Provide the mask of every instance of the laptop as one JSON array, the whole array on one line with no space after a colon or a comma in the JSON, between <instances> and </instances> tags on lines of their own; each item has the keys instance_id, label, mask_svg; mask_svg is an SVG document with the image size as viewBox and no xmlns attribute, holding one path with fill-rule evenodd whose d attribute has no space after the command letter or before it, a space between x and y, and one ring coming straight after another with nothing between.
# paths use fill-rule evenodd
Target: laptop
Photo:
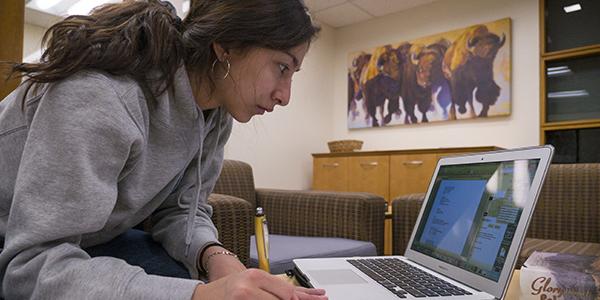
<instances>
[{"instance_id":1,"label":"laptop","mask_svg":"<svg viewBox=\"0 0 600 300\"><path fill-rule=\"evenodd\" d=\"M329 299L337 300L434 299L501 299L506 292L540 191L550 164L554 149L551 145L446 157L439 160L431 180L418 218L403 256L393 256L299 259L294 260L296 277L307 286L326 289Z\"/></svg>"}]
</instances>

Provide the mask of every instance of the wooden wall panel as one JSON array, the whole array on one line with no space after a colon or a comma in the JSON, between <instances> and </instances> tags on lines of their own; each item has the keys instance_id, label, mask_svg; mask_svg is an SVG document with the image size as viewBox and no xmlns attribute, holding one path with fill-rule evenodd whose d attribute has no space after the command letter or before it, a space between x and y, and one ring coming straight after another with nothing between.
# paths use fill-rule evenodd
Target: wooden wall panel
<instances>
[{"instance_id":1,"label":"wooden wall panel","mask_svg":"<svg viewBox=\"0 0 600 300\"><path fill-rule=\"evenodd\" d=\"M24 0L2 0L0 3L0 62L8 61L15 62L22 62L23 42L24 20ZM0 71L0 101L13 90L19 83L19 79L6 82L7 69L1 66Z\"/></svg>"}]
</instances>

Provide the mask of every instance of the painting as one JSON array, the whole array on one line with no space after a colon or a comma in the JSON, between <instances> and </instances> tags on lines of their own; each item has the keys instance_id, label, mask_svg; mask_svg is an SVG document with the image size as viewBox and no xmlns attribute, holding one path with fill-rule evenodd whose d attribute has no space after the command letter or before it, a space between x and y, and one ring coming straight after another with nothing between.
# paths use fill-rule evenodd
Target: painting
<instances>
[{"instance_id":1,"label":"painting","mask_svg":"<svg viewBox=\"0 0 600 300\"><path fill-rule=\"evenodd\" d=\"M510 18L505 18L497 21L475 25L465 28L408 41L385 45L370 50L350 53L348 57L348 98L347 113L348 127L352 129L468 119L507 116L511 114L511 30Z\"/></svg>"}]
</instances>

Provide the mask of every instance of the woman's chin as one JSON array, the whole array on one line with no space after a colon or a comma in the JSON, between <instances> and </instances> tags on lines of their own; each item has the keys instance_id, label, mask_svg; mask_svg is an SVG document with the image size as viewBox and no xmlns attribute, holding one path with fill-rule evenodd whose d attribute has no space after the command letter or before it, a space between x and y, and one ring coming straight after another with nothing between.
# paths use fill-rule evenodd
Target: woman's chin
<instances>
[{"instance_id":1,"label":"woman's chin","mask_svg":"<svg viewBox=\"0 0 600 300\"><path fill-rule=\"evenodd\" d=\"M237 121L241 123L245 123L249 122L252 119L253 115L241 114L232 114L232 117Z\"/></svg>"}]
</instances>

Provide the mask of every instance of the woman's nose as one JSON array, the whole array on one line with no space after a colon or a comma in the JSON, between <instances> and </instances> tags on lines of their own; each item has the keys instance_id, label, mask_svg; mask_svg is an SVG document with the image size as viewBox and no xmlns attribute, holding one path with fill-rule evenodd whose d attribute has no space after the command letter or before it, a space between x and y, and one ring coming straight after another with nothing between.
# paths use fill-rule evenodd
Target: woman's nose
<instances>
[{"instance_id":1,"label":"woman's nose","mask_svg":"<svg viewBox=\"0 0 600 300\"><path fill-rule=\"evenodd\" d=\"M291 80L289 80L274 91L273 95L273 99L278 105L285 106L289 104L290 97L291 91Z\"/></svg>"}]
</instances>

